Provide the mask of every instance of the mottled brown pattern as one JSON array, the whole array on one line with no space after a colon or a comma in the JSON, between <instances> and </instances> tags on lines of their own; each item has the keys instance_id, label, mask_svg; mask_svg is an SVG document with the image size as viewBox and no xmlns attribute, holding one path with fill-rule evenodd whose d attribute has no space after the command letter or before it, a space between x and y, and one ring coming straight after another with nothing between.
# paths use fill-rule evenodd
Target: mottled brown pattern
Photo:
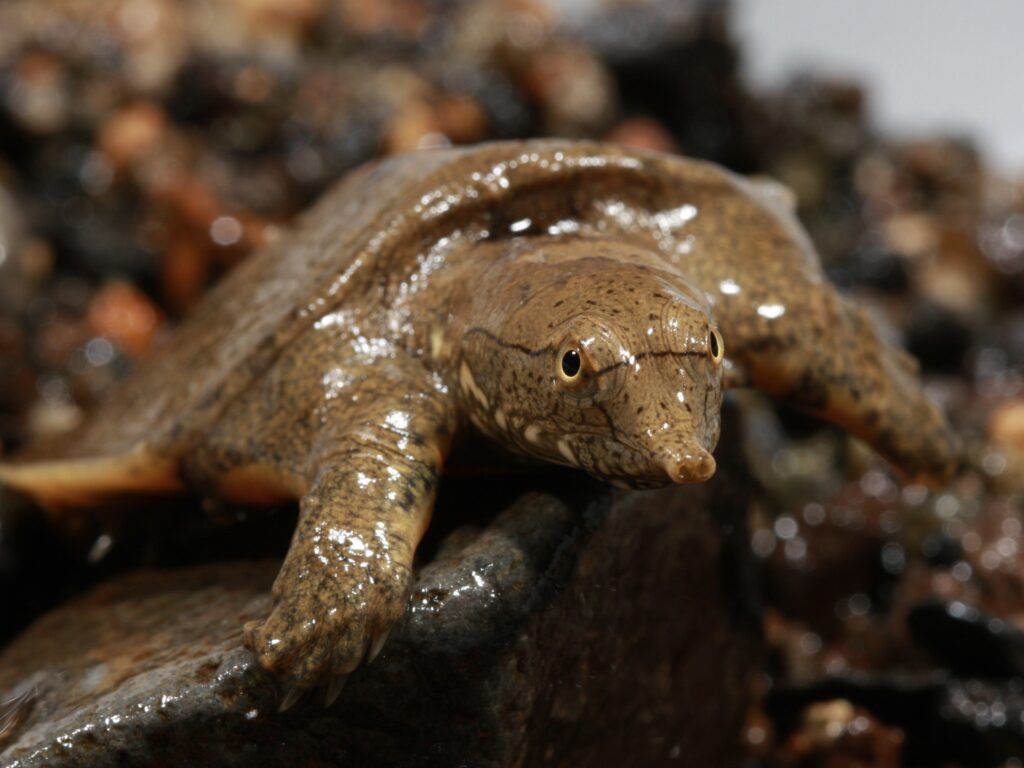
<instances>
[{"instance_id":1,"label":"mottled brown pattern","mask_svg":"<svg viewBox=\"0 0 1024 768\"><path fill-rule=\"evenodd\" d=\"M266 622L247 627L247 642L261 662L298 690L344 675L377 651L403 607L413 553L429 519L441 466L454 430L469 423L519 454L578 467L618 485L643 486L704 480L713 474L723 380L750 384L847 427L912 475L944 477L954 464L954 443L940 414L921 392L911 360L881 340L870 320L826 284L812 247L788 208L786 196L769 183L743 180L708 164L599 144L549 141L427 152L390 159L354 173L323 199L298 225L226 278L161 351L73 436L55 445L31 446L16 464L0 466L0 479L56 507L80 506L119 489L166 491L187 487L249 503L300 497L302 511L291 549L274 588L274 608ZM725 361L715 345L716 323L724 336Z\"/></svg>"}]
</instances>

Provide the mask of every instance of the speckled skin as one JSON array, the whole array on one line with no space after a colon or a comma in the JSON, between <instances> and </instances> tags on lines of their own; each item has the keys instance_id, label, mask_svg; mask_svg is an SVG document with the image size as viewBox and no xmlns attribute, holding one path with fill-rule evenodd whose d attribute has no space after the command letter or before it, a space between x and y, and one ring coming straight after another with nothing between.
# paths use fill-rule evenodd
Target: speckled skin
<instances>
[{"instance_id":1,"label":"speckled skin","mask_svg":"<svg viewBox=\"0 0 1024 768\"><path fill-rule=\"evenodd\" d=\"M922 395L912 360L881 340L869 318L826 283L813 250L788 208L785 193L770 184L741 179L711 165L595 143L529 142L420 153L386 160L351 174L288 233L246 262L217 287L157 355L75 434L57 446L31 446L17 463L0 466L0 479L56 507L81 506L114 492L193 489L247 503L300 498L301 518L275 586L272 613L246 629L247 643L261 663L295 691L327 683L330 697L345 674L379 652L389 629L403 612L414 550L428 523L443 462L454 432L471 424L514 452L583 469L616 484L639 487L704 480L713 474L723 381L756 387L850 429L912 476L945 477L954 463L954 443L938 410Z\"/></svg>"}]
</instances>

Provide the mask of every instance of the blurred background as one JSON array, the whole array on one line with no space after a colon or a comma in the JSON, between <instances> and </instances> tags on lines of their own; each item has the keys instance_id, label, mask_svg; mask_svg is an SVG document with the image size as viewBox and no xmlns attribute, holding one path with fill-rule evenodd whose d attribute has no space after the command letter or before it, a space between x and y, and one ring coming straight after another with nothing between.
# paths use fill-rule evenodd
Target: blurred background
<instances>
[{"instance_id":1,"label":"blurred background","mask_svg":"<svg viewBox=\"0 0 1024 768\"><path fill-rule=\"evenodd\" d=\"M975 6L955 0L904 0L898 3L874 0L851 3L819 3L812 0L739 0L734 4L736 36L743 50L741 69L744 80L757 89L780 87L798 71L813 71L821 75L854 78L870 91L871 114L878 127L891 137L940 132L970 136L990 161L1005 172L1024 173L1024 102L1013 78L998 75L1024 67L1024 52L1019 44L1019 32L1024 26L1024 8L1013 0L993 0L985 4L983 14Z\"/></svg>"},{"instance_id":2,"label":"blurred background","mask_svg":"<svg viewBox=\"0 0 1024 768\"><path fill-rule=\"evenodd\" d=\"M947 489L901 484L882 461L836 430L752 396L742 403L748 460L760 486L751 515L751 547L759 567L766 657L743 735L753 766L1024 765L1024 200L1019 35L1024 9L1012 1L819 3L812 0L572 0L4 0L0 5L0 445L6 453L35 435L60 434L147 354L217 278L270 238L346 171L377 156L445 145L534 136L592 137L713 160L740 172L772 175L790 186L831 279L866 306L920 360L928 390L948 410L967 447L966 467ZM143 540L105 535L73 544L20 499L0 498L0 640L9 638L40 612L109 574L132 567L259 554L261 538L215 520L180 522Z\"/></svg>"}]
</instances>

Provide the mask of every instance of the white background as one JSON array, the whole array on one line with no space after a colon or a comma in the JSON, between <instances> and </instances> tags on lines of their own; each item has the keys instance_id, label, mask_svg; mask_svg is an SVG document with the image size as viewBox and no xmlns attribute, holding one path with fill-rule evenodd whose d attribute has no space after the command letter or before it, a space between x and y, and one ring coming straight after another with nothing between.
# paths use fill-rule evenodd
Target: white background
<instances>
[{"instance_id":1,"label":"white background","mask_svg":"<svg viewBox=\"0 0 1024 768\"><path fill-rule=\"evenodd\" d=\"M948 132L974 137L986 158L1004 172L1024 177L1024 0L734 0L736 34L742 47L744 77L757 88L783 87L789 76L808 65L821 73L853 77L866 85L874 124L893 136Z\"/></svg>"}]
</instances>

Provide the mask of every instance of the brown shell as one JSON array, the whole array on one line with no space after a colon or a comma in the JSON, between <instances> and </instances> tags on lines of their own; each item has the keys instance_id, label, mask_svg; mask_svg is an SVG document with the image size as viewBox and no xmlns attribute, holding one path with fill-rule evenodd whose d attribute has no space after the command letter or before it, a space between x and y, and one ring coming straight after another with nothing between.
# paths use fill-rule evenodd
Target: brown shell
<instances>
[{"instance_id":1,"label":"brown shell","mask_svg":"<svg viewBox=\"0 0 1024 768\"><path fill-rule=\"evenodd\" d=\"M422 152L382 160L348 175L294 226L223 279L157 353L76 432L55 443L30 446L17 461L120 458L108 466L107 483L113 487L129 463L138 489L176 483L167 476L199 434L324 315L341 307L393 300L392 287L412 272L425 248L471 223L494 238L513 237L515 223L527 221L534 232L568 219L647 243L669 268L682 271L711 296L731 360L750 369L756 385L778 396L800 395L772 368L787 365L783 354L776 363L763 350L793 346L794 329L785 338L763 317L764 307L781 306L792 315L818 313L819 296L835 302L813 250L775 187L740 178L710 164L590 142L535 141ZM920 448L900 452L892 435L873 441L880 450L901 460ZM929 471L949 458L949 450L909 468ZM895 370L869 356L844 362L845 368L862 364ZM863 434L856 419L824 414ZM810 354L850 356L851 350L813 349ZM13 467L0 468L0 478L19 485ZM743 285L742 302L728 290L732 279ZM49 470L41 464L38 478L20 485L44 482ZM163 465L159 472L146 472L157 461ZM626 201L622 210L613 210L614 201Z\"/></svg>"},{"instance_id":2,"label":"brown shell","mask_svg":"<svg viewBox=\"0 0 1024 768\"><path fill-rule=\"evenodd\" d=\"M188 443L189 435L218 417L224 406L273 363L282 349L321 317L347 303L373 300L371 282L408 271L424 243L439 240L469 218L486 218L494 232L530 213L530 197L538 189L563 189L567 195L629 183L653 197L677 186L713 185L718 195L740 182L710 164L636 152L604 144L540 142L486 144L472 149L431 150L391 158L360 168L327 193L294 226L223 279L156 353L102 405L79 431L51 444L31 446L19 459L90 457L126 454L145 444L155 454L167 454ZM802 268L815 268L799 249L792 249Z\"/></svg>"}]
</instances>

